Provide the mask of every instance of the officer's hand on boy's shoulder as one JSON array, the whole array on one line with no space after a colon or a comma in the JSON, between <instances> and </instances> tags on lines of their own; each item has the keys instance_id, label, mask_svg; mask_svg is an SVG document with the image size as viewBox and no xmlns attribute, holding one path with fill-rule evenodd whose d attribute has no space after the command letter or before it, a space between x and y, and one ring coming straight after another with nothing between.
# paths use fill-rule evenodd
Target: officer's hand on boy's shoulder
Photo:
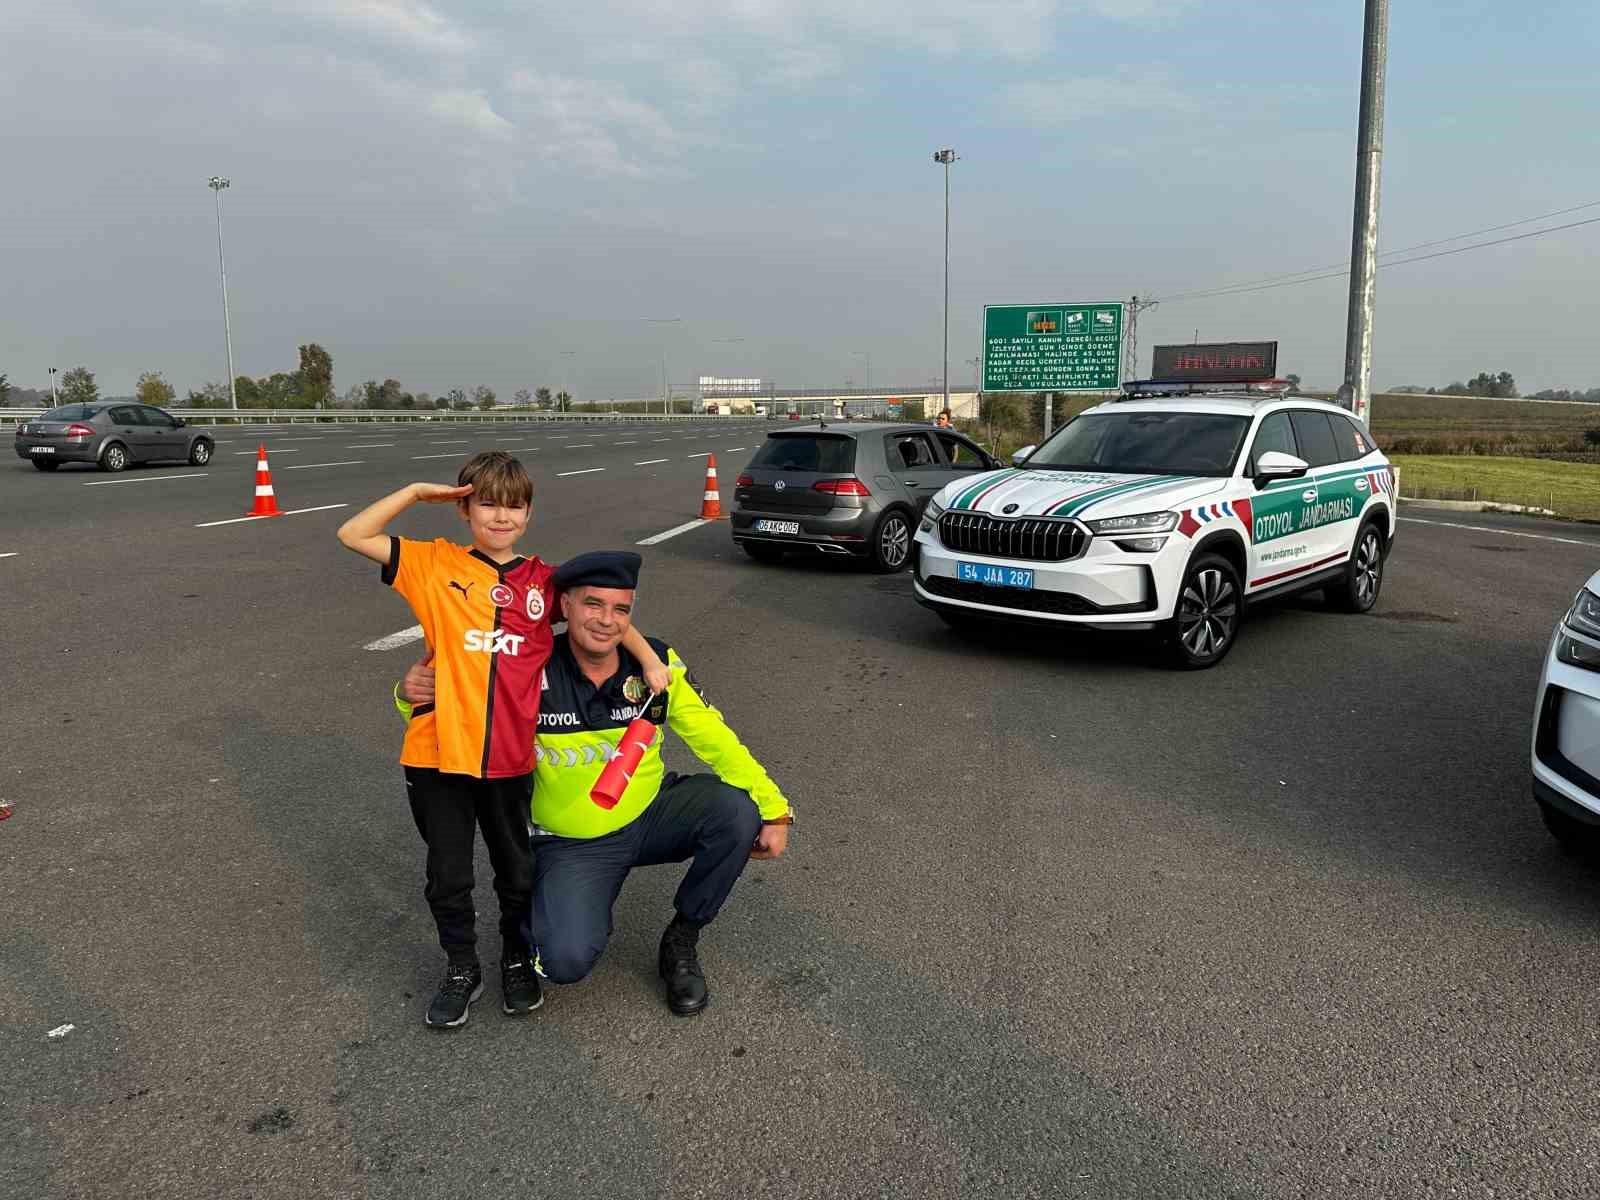
<instances>
[{"instance_id":1,"label":"officer's hand on boy's shoulder","mask_svg":"<svg viewBox=\"0 0 1600 1200\"><path fill-rule=\"evenodd\" d=\"M409 702L415 705L435 703L435 670L431 665L432 654L409 668L400 687L400 693Z\"/></svg>"}]
</instances>

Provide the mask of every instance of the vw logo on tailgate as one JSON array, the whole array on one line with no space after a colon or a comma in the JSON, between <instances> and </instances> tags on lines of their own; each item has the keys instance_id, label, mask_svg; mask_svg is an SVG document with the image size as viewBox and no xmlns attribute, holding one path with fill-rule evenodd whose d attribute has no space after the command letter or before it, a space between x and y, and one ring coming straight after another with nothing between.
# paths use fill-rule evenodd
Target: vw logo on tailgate
<instances>
[{"instance_id":1,"label":"vw logo on tailgate","mask_svg":"<svg viewBox=\"0 0 1600 1200\"><path fill-rule=\"evenodd\" d=\"M781 480L776 481L774 485L775 490L780 491L784 490L786 486L785 481Z\"/></svg>"}]
</instances>

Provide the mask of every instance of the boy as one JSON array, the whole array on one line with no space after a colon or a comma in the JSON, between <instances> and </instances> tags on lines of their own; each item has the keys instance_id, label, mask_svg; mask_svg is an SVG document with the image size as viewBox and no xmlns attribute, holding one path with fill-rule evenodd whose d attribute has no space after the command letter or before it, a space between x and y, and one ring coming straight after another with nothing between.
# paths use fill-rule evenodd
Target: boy
<instances>
[{"instance_id":1,"label":"boy","mask_svg":"<svg viewBox=\"0 0 1600 1200\"><path fill-rule=\"evenodd\" d=\"M501 450L474 455L461 469L456 486L415 482L376 502L340 526L337 537L348 548L382 565L382 578L406 599L423 628L437 671L436 702L409 723L401 755L413 818L427 846L426 894L449 965L424 1019L429 1027L460 1028L483 989L472 901L475 820L492 861L500 907L502 1010L508 1015L526 1015L544 999L523 931L529 927L532 866L528 834L529 800L543 668L552 650L552 620L560 620L554 569L536 557L524 557L514 550L531 517L532 482L520 461ZM454 503L469 527L471 546L404 539L383 532L401 512L417 502ZM660 658L636 632L625 647L642 663L651 687L665 690L669 677Z\"/></svg>"}]
</instances>

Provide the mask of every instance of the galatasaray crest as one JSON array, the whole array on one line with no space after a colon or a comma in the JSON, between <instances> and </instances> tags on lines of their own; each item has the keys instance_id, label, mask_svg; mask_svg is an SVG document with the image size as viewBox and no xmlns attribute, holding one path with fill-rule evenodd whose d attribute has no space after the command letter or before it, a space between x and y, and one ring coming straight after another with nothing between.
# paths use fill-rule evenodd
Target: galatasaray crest
<instances>
[{"instance_id":1,"label":"galatasaray crest","mask_svg":"<svg viewBox=\"0 0 1600 1200\"><path fill-rule=\"evenodd\" d=\"M529 619L536 622L544 616L545 610L545 603L542 591L537 588L530 588L526 595L526 612Z\"/></svg>"}]
</instances>

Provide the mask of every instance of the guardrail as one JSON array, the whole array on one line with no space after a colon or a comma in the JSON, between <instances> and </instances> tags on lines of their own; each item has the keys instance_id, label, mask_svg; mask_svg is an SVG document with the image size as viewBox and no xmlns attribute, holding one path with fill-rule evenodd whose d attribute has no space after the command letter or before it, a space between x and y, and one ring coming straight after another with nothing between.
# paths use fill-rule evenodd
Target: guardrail
<instances>
[{"instance_id":1,"label":"guardrail","mask_svg":"<svg viewBox=\"0 0 1600 1200\"><path fill-rule=\"evenodd\" d=\"M172 407L163 410L193 425L309 424L517 423L598 424L642 421L656 423L691 422L728 419L736 414L676 413L672 414L509 411L316 410L198 409ZM48 410L37 408L0 408L0 426L37 419ZM746 414L736 416L754 421L770 418Z\"/></svg>"}]
</instances>

